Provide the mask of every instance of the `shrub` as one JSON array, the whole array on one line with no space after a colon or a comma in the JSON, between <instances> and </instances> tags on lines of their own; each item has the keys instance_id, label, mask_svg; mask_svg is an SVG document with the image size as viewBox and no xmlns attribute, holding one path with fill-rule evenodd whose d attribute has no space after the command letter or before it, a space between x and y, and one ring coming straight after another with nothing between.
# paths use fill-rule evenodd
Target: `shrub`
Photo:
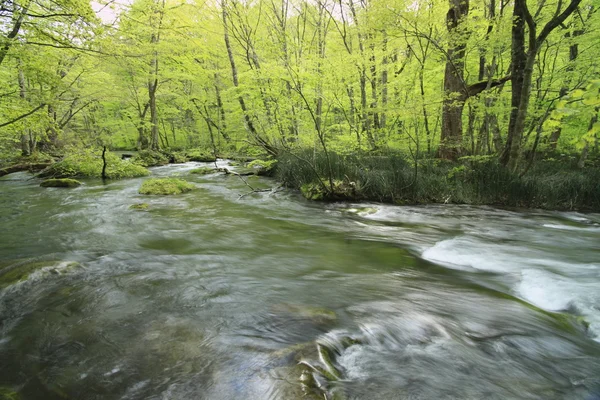
<instances>
[{"instance_id":1,"label":"shrub","mask_svg":"<svg viewBox=\"0 0 600 400\"><path fill-rule=\"evenodd\" d=\"M416 166L413 160L398 152L381 153L377 155L370 153L357 153L345 155L330 153L329 162L323 154L305 150L293 154L283 154L278 161L276 177L287 186L300 189L305 197L315 200L357 200L364 199L402 204L437 203L459 203L563 209L600 210L600 168L592 167L581 169L560 163L538 161L524 176L510 172L493 157L471 157L463 159L458 164L436 159L419 159ZM328 186L329 170L334 181L334 189L325 188L318 181L322 181Z\"/></svg>"},{"instance_id":2,"label":"shrub","mask_svg":"<svg viewBox=\"0 0 600 400\"><path fill-rule=\"evenodd\" d=\"M152 178L154 179L149 179L143 182L139 190L139 194L150 195L174 195L188 192L195 189L195 185L180 179L172 178Z\"/></svg>"}]
</instances>

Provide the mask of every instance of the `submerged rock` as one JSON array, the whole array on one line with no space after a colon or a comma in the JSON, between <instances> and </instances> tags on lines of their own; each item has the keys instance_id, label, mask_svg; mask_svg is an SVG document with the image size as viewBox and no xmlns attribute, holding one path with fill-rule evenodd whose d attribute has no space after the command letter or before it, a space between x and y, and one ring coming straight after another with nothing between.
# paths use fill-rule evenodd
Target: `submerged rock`
<instances>
[{"instance_id":1,"label":"submerged rock","mask_svg":"<svg viewBox=\"0 0 600 400\"><path fill-rule=\"evenodd\" d=\"M16 391L12 390L12 388L0 386L0 400L19 400L22 398Z\"/></svg>"},{"instance_id":2,"label":"submerged rock","mask_svg":"<svg viewBox=\"0 0 600 400\"><path fill-rule=\"evenodd\" d=\"M217 170L213 168L203 167L201 168L194 169L190 171L191 174L204 175L210 174L218 172Z\"/></svg>"},{"instance_id":3,"label":"submerged rock","mask_svg":"<svg viewBox=\"0 0 600 400\"><path fill-rule=\"evenodd\" d=\"M48 276L53 275L62 275L77 269L82 268L81 264L71 261L23 261L19 262L13 262L9 264L0 265L0 289L28 280L31 275L39 271L44 275Z\"/></svg>"},{"instance_id":4,"label":"submerged rock","mask_svg":"<svg viewBox=\"0 0 600 400\"><path fill-rule=\"evenodd\" d=\"M52 187L71 188L78 187L82 185L82 183L81 182L74 179L66 178L58 178L56 179L48 179L43 181L40 185L42 187Z\"/></svg>"},{"instance_id":5,"label":"submerged rock","mask_svg":"<svg viewBox=\"0 0 600 400\"><path fill-rule=\"evenodd\" d=\"M133 204L129 206L129 209L133 210L146 211L149 209L149 204L147 203L136 203L138 204Z\"/></svg>"},{"instance_id":6,"label":"submerged rock","mask_svg":"<svg viewBox=\"0 0 600 400\"><path fill-rule=\"evenodd\" d=\"M255 160L247 164L249 168L256 170L256 174L260 176L272 176L275 172L277 164L277 160L266 160L268 161L260 160Z\"/></svg>"},{"instance_id":7,"label":"submerged rock","mask_svg":"<svg viewBox=\"0 0 600 400\"><path fill-rule=\"evenodd\" d=\"M139 190L139 194L150 195L173 195L185 193L195 189L196 186L183 180L174 178L155 178L153 179L149 179L143 182Z\"/></svg>"}]
</instances>

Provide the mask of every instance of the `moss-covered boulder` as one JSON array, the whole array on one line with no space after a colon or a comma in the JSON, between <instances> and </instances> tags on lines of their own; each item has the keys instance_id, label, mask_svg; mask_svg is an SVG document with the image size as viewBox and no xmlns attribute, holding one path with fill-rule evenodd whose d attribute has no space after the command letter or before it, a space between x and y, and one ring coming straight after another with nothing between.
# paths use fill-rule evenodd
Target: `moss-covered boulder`
<instances>
[{"instance_id":1,"label":"moss-covered boulder","mask_svg":"<svg viewBox=\"0 0 600 400\"><path fill-rule=\"evenodd\" d=\"M22 397L15 391L11 388L2 386L0 386L0 400L20 400Z\"/></svg>"},{"instance_id":2,"label":"moss-covered boulder","mask_svg":"<svg viewBox=\"0 0 600 400\"><path fill-rule=\"evenodd\" d=\"M191 191L195 188L195 185L180 179L172 178L155 178L153 179L149 179L143 182L139 190L139 194L150 195L173 195L180 194Z\"/></svg>"},{"instance_id":3,"label":"moss-covered boulder","mask_svg":"<svg viewBox=\"0 0 600 400\"><path fill-rule=\"evenodd\" d=\"M350 201L361 200L363 197L355 182L347 182L334 179L332 187L329 182L317 183L309 183L301 186L301 193L306 199L316 201Z\"/></svg>"},{"instance_id":4,"label":"moss-covered boulder","mask_svg":"<svg viewBox=\"0 0 600 400\"><path fill-rule=\"evenodd\" d=\"M218 172L218 171L213 168L203 167L201 168L194 169L190 171L191 174L204 175L210 174Z\"/></svg>"},{"instance_id":5,"label":"moss-covered boulder","mask_svg":"<svg viewBox=\"0 0 600 400\"><path fill-rule=\"evenodd\" d=\"M101 178L103 165L103 161L101 155L103 150L95 149L77 149L72 151L64 159L59 162L53 164L41 172L38 176L44 178ZM107 168L106 168L107 179L119 179L144 176L148 175L149 171L142 166L126 160L122 160L118 155L108 151L105 155Z\"/></svg>"},{"instance_id":6,"label":"moss-covered boulder","mask_svg":"<svg viewBox=\"0 0 600 400\"><path fill-rule=\"evenodd\" d=\"M62 275L82 267L80 263L69 261L35 261L26 260L22 261L16 261L0 264L0 289L25 281L33 274L39 271L45 276L58 275Z\"/></svg>"},{"instance_id":7,"label":"moss-covered boulder","mask_svg":"<svg viewBox=\"0 0 600 400\"><path fill-rule=\"evenodd\" d=\"M48 187L69 188L73 188L78 187L82 185L82 183L74 179L68 178L59 178L57 179L48 179L41 182L40 186L43 187Z\"/></svg>"},{"instance_id":8,"label":"moss-covered boulder","mask_svg":"<svg viewBox=\"0 0 600 400\"><path fill-rule=\"evenodd\" d=\"M262 176L274 176L275 170L277 164L277 160L254 160L248 164L248 167L255 170L257 175Z\"/></svg>"},{"instance_id":9,"label":"moss-covered boulder","mask_svg":"<svg viewBox=\"0 0 600 400\"><path fill-rule=\"evenodd\" d=\"M149 150L142 150L137 153L132 159L132 163L145 167L160 166L164 165L169 164L169 157L161 152Z\"/></svg>"},{"instance_id":10,"label":"moss-covered boulder","mask_svg":"<svg viewBox=\"0 0 600 400\"><path fill-rule=\"evenodd\" d=\"M183 152L174 152L170 154L170 161L173 163L185 163L189 161L190 161L186 154Z\"/></svg>"},{"instance_id":11,"label":"moss-covered boulder","mask_svg":"<svg viewBox=\"0 0 600 400\"><path fill-rule=\"evenodd\" d=\"M186 154L187 158L191 161L200 162L214 162L218 159L213 155L209 151L201 149L191 149L193 150L188 150Z\"/></svg>"},{"instance_id":12,"label":"moss-covered boulder","mask_svg":"<svg viewBox=\"0 0 600 400\"><path fill-rule=\"evenodd\" d=\"M130 205L129 209L134 210L143 211L147 211L149 208L149 204L147 203L140 203L136 204Z\"/></svg>"}]
</instances>

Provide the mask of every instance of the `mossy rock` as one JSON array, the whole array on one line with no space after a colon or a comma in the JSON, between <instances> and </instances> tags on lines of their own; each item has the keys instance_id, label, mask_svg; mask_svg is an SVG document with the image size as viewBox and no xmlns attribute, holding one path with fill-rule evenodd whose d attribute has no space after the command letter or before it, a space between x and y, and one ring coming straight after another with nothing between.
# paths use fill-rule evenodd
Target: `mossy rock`
<instances>
[{"instance_id":1,"label":"mossy rock","mask_svg":"<svg viewBox=\"0 0 600 400\"><path fill-rule=\"evenodd\" d=\"M82 183L74 179L68 178L58 178L56 179L48 179L41 182L40 186L43 187L52 187L67 188L71 188L78 187L82 185Z\"/></svg>"},{"instance_id":2,"label":"mossy rock","mask_svg":"<svg viewBox=\"0 0 600 400\"><path fill-rule=\"evenodd\" d=\"M80 149L74 150L61 161L53 164L39 173L37 177L46 178L73 178L78 177L101 178L103 166L103 161L101 157L102 150L92 149ZM148 170L142 166L127 160L122 160L117 154L110 152L105 153L106 163L106 174L108 179L119 179L145 176L149 174Z\"/></svg>"},{"instance_id":3,"label":"mossy rock","mask_svg":"<svg viewBox=\"0 0 600 400\"><path fill-rule=\"evenodd\" d=\"M193 150L189 150L186 154L187 158L191 161L198 162L215 162L217 159L214 155L205 150L195 149L191 149Z\"/></svg>"},{"instance_id":4,"label":"mossy rock","mask_svg":"<svg viewBox=\"0 0 600 400\"><path fill-rule=\"evenodd\" d=\"M204 175L210 174L218 172L213 168L204 167L200 168L194 169L190 171L191 174Z\"/></svg>"},{"instance_id":5,"label":"mossy rock","mask_svg":"<svg viewBox=\"0 0 600 400\"><path fill-rule=\"evenodd\" d=\"M170 161L173 163L185 163L189 161L190 161L186 154L183 152L174 152L170 154Z\"/></svg>"},{"instance_id":6,"label":"mossy rock","mask_svg":"<svg viewBox=\"0 0 600 400\"><path fill-rule=\"evenodd\" d=\"M133 157L132 162L139 165L145 167L160 166L168 164L170 160L166 155L157 151L145 150L140 151Z\"/></svg>"},{"instance_id":7,"label":"mossy rock","mask_svg":"<svg viewBox=\"0 0 600 400\"><path fill-rule=\"evenodd\" d=\"M44 270L47 275L61 275L82 267L78 262L62 261L23 261L21 262L14 262L8 265L0 266L0 289L17 284L15 283L26 281L30 275L37 271Z\"/></svg>"},{"instance_id":8,"label":"mossy rock","mask_svg":"<svg viewBox=\"0 0 600 400\"><path fill-rule=\"evenodd\" d=\"M174 178L156 178L152 179L149 179L143 182L139 190L139 194L150 195L174 195L188 192L196 188L196 186L183 180Z\"/></svg>"},{"instance_id":9,"label":"mossy rock","mask_svg":"<svg viewBox=\"0 0 600 400\"><path fill-rule=\"evenodd\" d=\"M329 182L324 182L324 184L318 183L309 183L301 186L301 193L306 199L316 201L354 201L361 200L363 197L354 182L347 182L334 179L332 188L329 184Z\"/></svg>"},{"instance_id":10,"label":"mossy rock","mask_svg":"<svg viewBox=\"0 0 600 400\"><path fill-rule=\"evenodd\" d=\"M248 167L256 170L256 174L260 176L270 176L274 175L277 164L277 160L254 160L248 164Z\"/></svg>"},{"instance_id":11,"label":"mossy rock","mask_svg":"<svg viewBox=\"0 0 600 400\"><path fill-rule=\"evenodd\" d=\"M12 388L0 386L0 400L21 400L22 397L15 391Z\"/></svg>"},{"instance_id":12,"label":"mossy rock","mask_svg":"<svg viewBox=\"0 0 600 400\"><path fill-rule=\"evenodd\" d=\"M137 203L139 204L134 204L129 206L129 209L133 210L146 211L149 209L149 204L145 203Z\"/></svg>"}]
</instances>

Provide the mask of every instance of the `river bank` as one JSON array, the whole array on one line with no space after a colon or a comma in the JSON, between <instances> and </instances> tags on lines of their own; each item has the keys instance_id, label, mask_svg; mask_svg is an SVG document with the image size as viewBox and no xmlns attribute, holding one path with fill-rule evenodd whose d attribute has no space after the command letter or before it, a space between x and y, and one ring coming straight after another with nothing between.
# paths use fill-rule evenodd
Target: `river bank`
<instances>
[{"instance_id":1,"label":"river bank","mask_svg":"<svg viewBox=\"0 0 600 400\"><path fill-rule=\"evenodd\" d=\"M331 152L327 154L305 151L296 153L282 152L278 158L255 159L247 156L234 155L236 165L246 167L243 173L271 176L287 187L299 190L306 199L318 201L373 201L386 204L407 205L440 204L461 204L553 210L595 212L600 211L600 167L593 158L585 169L578 168L574 159L566 156L541 160L522 171L511 172L492 157L464 158L459 164L437 159L419 159L415 162L402 153L341 155ZM65 178L100 177L103 162L93 151L68 155L60 161L42 154L32 158L20 158L0 168L0 176L21 170L41 171L40 176ZM212 162L217 158L205 151L192 150L179 152L162 153L149 151L127 154L127 161L112 153L108 153L108 178L117 179L147 175L144 168L191 161Z\"/></svg>"}]
</instances>

